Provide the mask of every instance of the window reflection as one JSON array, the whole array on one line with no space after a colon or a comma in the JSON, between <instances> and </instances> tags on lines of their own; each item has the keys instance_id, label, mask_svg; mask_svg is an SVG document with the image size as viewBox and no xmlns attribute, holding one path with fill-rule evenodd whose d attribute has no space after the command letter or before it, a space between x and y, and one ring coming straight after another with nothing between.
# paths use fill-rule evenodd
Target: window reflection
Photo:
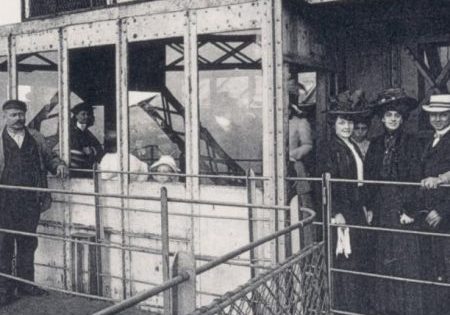
<instances>
[{"instance_id":1,"label":"window reflection","mask_svg":"<svg viewBox=\"0 0 450 315\"><path fill-rule=\"evenodd\" d=\"M26 118L28 123L28 127L38 130L43 134L51 148L57 150L59 140L58 117L59 113L58 102L58 55L56 51L42 52L18 55L17 57L18 79L18 98L27 103L28 107Z\"/></svg>"},{"instance_id":2,"label":"window reflection","mask_svg":"<svg viewBox=\"0 0 450 315\"><path fill-rule=\"evenodd\" d=\"M91 170L95 162L100 163L105 153L115 153L117 150L114 139L109 139L105 144L105 135L115 134L116 128L116 99L115 76L115 46L109 45L90 48L73 49L69 53L70 93L71 122L70 129L70 165L72 169L80 169ZM92 173L84 171L73 171L71 176L82 177L92 177Z\"/></svg>"},{"instance_id":3,"label":"window reflection","mask_svg":"<svg viewBox=\"0 0 450 315\"><path fill-rule=\"evenodd\" d=\"M185 109L183 94L184 86L184 65L183 42L181 38L176 39L131 43L129 47L129 115L130 119L129 132L130 154L145 162L149 167L155 164L163 156L166 160L174 158L175 166L180 172L185 173L185 123L184 119Z\"/></svg>"},{"instance_id":4,"label":"window reflection","mask_svg":"<svg viewBox=\"0 0 450 315\"><path fill-rule=\"evenodd\" d=\"M200 165L201 173L219 175L244 175L251 169L258 175L262 175L262 92L261 50L259 38L256 34L219 34L203 35L199 37L198 54L200 109L200 150L201 158ZM233 180L213 179L202 182L213 182L217 184L242 184L243 181Z\"/></svg>"}]
</instances>

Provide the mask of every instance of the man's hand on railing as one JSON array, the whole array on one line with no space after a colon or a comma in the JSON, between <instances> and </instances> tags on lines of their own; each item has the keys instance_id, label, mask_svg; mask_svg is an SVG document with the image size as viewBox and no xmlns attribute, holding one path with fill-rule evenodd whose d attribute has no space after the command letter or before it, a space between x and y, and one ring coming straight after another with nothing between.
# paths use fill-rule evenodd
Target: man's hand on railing
<instances>
[{"instance_id":1,"label":"man's hand on railing","mask_svg":"<svg viewBox=\"0 0 450 315\"><path fill-rule=\"evenodd\" d=\"M431 227L436 227L441 222L442 218L439 213L435 210L431 210L433 211L430 211L425 220Z\"/></svg>"},{"instance_id":2,"label":"man's hand on railing","mask_svg":"<svg viewBox=\"0 0 450 315\"><path fill-rule=\"evenodd\" d=\"M414 218L411 217L404 213L402 213L400 217L400 224L405 225L412 224L414 222Z\"/></svg>"},{"instance_id":3,"label":"man's hand on railing","mask_svg":"<svg viewBox=\"0 0 450 315\"><path fill-rule=\"evenodd\" d=\"M440 177L427 177L429 178L422 179L421 182L421 186L426 189L435 189L440 185L443 183Z\"/></svg>"},{"instance_id":4,"label":"man's hand on railing","mask_svg":"<svg viewBox=\"0 0 450 315\"><path fill-rule=\"evenodd\" d=\"M68 167L66 165L60 164L62 165L58 165L56 171L56 176L57 176L63 179L67 177L69 173Z\"/></svg>"}]
</instances>

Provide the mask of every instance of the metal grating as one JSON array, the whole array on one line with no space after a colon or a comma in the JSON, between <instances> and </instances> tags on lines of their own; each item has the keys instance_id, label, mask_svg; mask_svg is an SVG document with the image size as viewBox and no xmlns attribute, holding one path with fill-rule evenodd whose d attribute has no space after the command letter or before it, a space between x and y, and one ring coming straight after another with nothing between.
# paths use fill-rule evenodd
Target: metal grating
<instances>
[{"instance_id":1,"label":"metal grating","mask_svg":"<svg viewBox=\"0 0 450 315\"><path fill-rule=\"evenodd\" d=\"M107 0L27 0L28 10L26 18L29 18L41 16L55 15L61 13L80 10L87 9L92 9L105 6L111 2Z\"/></svg>"},{"instance_id":2,"label":"metal grating","mask_svg":"<svg viewBox=\"0 0 450 315\"><path fill-rule=\"evenodd\" d=\"M274 314L280 315L307 314L325 314L329 303L326 272L326 267L323 242L314 245L300 254L295 255L279 266L251 280L243 285L213 301L210 305L199 308L190 315L210 315L215 314L232 315L237 314L241 315Z\"/></svg>"}]
</instances>

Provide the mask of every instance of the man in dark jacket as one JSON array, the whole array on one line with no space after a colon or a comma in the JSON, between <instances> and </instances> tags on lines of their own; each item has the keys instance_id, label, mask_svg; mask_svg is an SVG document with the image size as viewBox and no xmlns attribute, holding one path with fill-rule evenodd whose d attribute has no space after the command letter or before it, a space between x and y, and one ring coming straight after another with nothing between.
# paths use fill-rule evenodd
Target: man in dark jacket
<instances>
[{"instance_id":1,"label":"man in dark jacket","mask_svg":"<svg viewBox=\"0 0 450 315\"><path fill-rule=\"evenodd\" d=\"M66 165L48 147L43 136L38 132L25 127L25 115L27 108L24 102L17 100L8 100L2 105L5 127L0 137L0 184L5 185L23 186L47 188L47 171L64 178L68 171ZM41 212L49 208L51 203L51 197L48 193L31 191L2 189L0 193L0 228L32 233L36 233ZM16 276L32 281L34 280L34 253L37 247L38 241L36 237L24 236L8 233L0 233L0 273L12 274L12 258L14 250L14 241L16 245ZM42 295L44 291L36 287L11 281L0 276L0 305L6 304L15 298L15 289L17 285L19 295Z\"/></svg>"},{"instance_id":2,"label":"man in dark jacket","mask_svg":"<svg viewBox=\"0 0 450 315\"><path fill-rule=\"evenodd\" d=\"M72 108L73 115L70 136L71 162L71 168L84 169L92 169L94 163L99 162L103 156L103 147L94 135L88 130L94 123L95 119L92 106L86 103L80 103ZM79 171L81 172L72 172L77 177L91 177L91 173Z\"/></svg>"},{"instance_id":3,"label":"man in dark jacket","mask_svg":"<svg viewBox=\"0 0 450 315\"><path fill-rule=\"evenodd\" d=\"M435 95L430 97L430 103L423 106L423 110L429 113L429 121L435 132L433 137L428 140L422 159L423 178L437 177L450 169L450 95ZM448 282L450 279L450 267L447 262L450 257L450 243L448 239L441 237L434 237L432 238L424 239L423 254L424 262L423 267L428 280L439 282ZM424 191L424 196L425 210L427 213L424 223L428 231L443 233L448 233L450 229L450 194L447 188ZM427 292L425 297L426 305L431 308L426 313L432 315L443 314L447 314L449 305L448 298L449 290L443 287L431 287Z\"/></svg>"}]
</instances>

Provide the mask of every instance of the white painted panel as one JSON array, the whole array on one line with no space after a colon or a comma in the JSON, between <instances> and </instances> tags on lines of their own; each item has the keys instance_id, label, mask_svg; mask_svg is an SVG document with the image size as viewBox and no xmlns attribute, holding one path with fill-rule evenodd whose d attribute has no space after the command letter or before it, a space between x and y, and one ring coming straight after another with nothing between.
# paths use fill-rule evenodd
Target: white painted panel
<instances>
[{"instance_id":1,"label":"white painted panel","mask_svg":"<svg viewBox=\"0 0 450 315\"><path fill-rule=\"evenodd\" d=\"M202 9L193 11L191 12L197 16L197 31L199 34L204 33L231 31L260 28L264 10L265 4L266 3L256 2L212 8Z\"/></svg>"},{"instance_id":2,"label":"white painted panel","mask_svg":"<svg viewBox=\"0 0 450 315\"><path fill-rule=\"evenodd\" d=\"M84 24L69 26L64 29L64 34L67 38L68 46L69 49L73 48L88 47L98 46L111 44L115 44L116 40L117 24L116 20L109 20L111 21L93 22Z\"/></svg>"},{"instance_id":3,"label":"white painted panel","mask_svg":"<svg viewBox=\"0 0 450 315\"><path fill-rule=\"evenodd\" d=\"M19 54L29 53L43 51L57 50L59 45L58 43L59 37L56 29L46 31L33 33L23 34L15 36L16 53Z\"/></svg>"},{"instance_id":4,"label":"white painted panel","mask_svg":"<svg viewBox=\"0 0 450 315\"><path fill-rule=\"evenodd\" d=\"M144 16L139 16L126 19L127 29L127 37L129 42L172 37L183 36L184 28L188 26L185 25L185 12L177 12Z\"/></svg>"}]
</instances>

